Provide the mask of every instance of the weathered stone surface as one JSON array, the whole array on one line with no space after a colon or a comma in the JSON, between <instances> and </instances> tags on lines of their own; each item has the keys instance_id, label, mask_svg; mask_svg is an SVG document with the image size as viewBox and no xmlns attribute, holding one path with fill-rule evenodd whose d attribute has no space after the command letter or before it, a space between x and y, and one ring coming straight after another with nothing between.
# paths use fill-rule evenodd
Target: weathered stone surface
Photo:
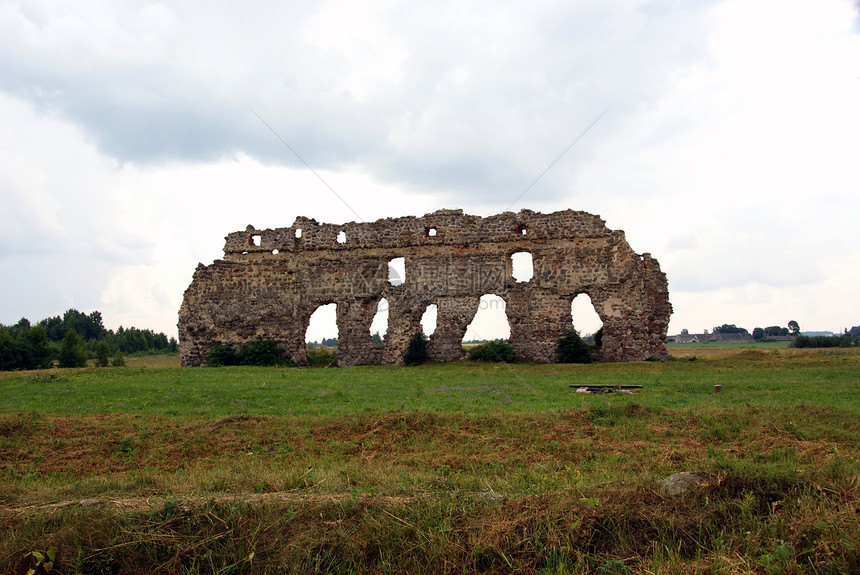
<instances>
[{"instance_id":1,"label":"weathered stone surface","mask_svg":"<svg viewBox=\"0 0 860 575\"><path fill-rule=\"evenodd\" d=\"M323 224L300 216L290 228L257 230L252 227L227 235L223 258L208 266L198 265L179 312L180 353L183 366L202 365L214 342L240 344L258 336L275 339L298 364L306 363L304 336L312 313L321 305L336 303L339 335L338 365L401 363L411 335L420 330L421 316L430 304L437 305L437 328L428 341L429 358L446 362L462 357L461 340L485 293L503 297L511 330L510 340L520 360L554 362L557 341L571 326L571 301L580 293L588 294L604 326L600 360L627 361L669 357L664 344L671 310L665 276L651 255L633 253L622 232L609 230L598 216L571 210L545 214L524 210L484 218L463 214L461 210L442 210L419 217L384 219L369 223ZM389 303L389 325L382 347L372 345L369 328L382 297ZM512 278L512 253L527 252L532 255L534 277L521 283ZM405 257L405 281L399 286L389 282L388 262Z\"/></svg>"},{"instance_id":2,"label":"weathered stone surface","mask_svg":"<svg viewBox=\"0 0 860 575\"><path fill-rule=\"evenodd\" d=\"M680 472L670 475L659 482L659 485L666 494L672 496L677 496L685 494L692 487L696 487L699 483L699 478L695 473L687 472Z\"/></svg>"}]
</instances>

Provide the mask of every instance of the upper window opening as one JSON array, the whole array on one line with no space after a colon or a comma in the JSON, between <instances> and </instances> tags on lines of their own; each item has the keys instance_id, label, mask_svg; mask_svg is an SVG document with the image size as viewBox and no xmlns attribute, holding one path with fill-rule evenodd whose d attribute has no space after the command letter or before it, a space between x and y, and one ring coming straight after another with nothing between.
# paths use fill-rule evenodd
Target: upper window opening
<instances>
[{"instance_id":1,"label":"upper window opening","mask_svg":"<svg viewBox=\"0 0 860 575\"><path fill-rule=\"evenodd\" d=\"M518 252L511 255L512 269L512 275L516 282L527 282L531 280L534 274L532 253L528 252Z\"/></svg>"},{"instance_id":2,"label":"upper window opening","mask_svg":"<svg viewBox=\"0 0 860 575\"><path fill-rule=\"evenodd\" d=\"M437 229L434 227L428 227L426 231L426 235L429 237L436 237L437 235Z\"/></svg>"},{"instance_id":3,"label":"upper window opening","mask_svg":"<svg viewBox=\"0 0 860 575\"><path fill-rule=\"evenodd\" d=\"M346 243L346 234L344 231L340 231L342 232L339 232L337 238L337 243L342 244Z\"/></svg>"},{"instance_id":4,"label":"upper window opening","mask_svg":"<svg viewBox=\"0 0 860 575\"><path fill-rule=\"evenodd\" d=\"M296 229L295 232L295 237L297 238L301 238L302 236L302 229Z\"/></svg>"},{"instance_id":5,"label":"upper window opening","mask_svg":"<svg viewBox=\"0 0 860 575\"><path fill-rule=\"evenodd\" d=\"M521 235L527 235L528 229L526 225L520 224L517 229L517 233Z\"/></svg>"},{"instance_id":6,"label":"upper window opening","mask_svg":"<svg viewBox=\"0 0 860 575\"><path fill-rule=\"evenodd\" d=\"M273 255L277 255L279 252L279 250L277 249L273 249L272 252Z\"/></svg>"},{"instance_id":7,"label":"upper window opening","mask_svg":"<svg viewBox=\"0 0 860 575\"><path fill-rule=\"evenodd\" d=\"M253 234L249 236L248 241L248 245L251 246L260 246L261 242L261 238L260 234Z\"/></svg>"},{"instance_id":8,"label":"upper window opening","mask_svg":"<svg viewBox=\"0 0 860 575\"><path fill-rule=\"evenodd\" d=\"M388 280L391 285L395 286L402 285L405 281L406 277L405 264L405 257L398 257L389 261L388 266Z\"/></svg>"}]
</instances>

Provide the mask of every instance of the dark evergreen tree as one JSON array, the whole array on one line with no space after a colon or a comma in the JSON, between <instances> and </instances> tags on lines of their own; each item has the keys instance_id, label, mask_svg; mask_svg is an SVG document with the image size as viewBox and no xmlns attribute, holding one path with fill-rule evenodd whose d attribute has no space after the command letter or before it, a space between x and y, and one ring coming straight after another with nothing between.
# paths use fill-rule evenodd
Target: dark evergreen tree
<instances>
[{"instance_id":1,"label":"dark evergreen tree","mask_svg":"<svg viewBox=\"0 0 860 575\"><path fill-rule=\"evenodd\" d=\"M51 350L45 327L38 324L30 328L22 338L26 343L28 358L28 364L24 369L44 369L52 366L51 354Z\"/></svg>"},{"instance_id":2,"label":"dark evergreen tree","mask_svg":"<svg viewBox=\"0 0 860 575\"><path fill-rule=\"evenodd\" d=\"M411 366L419 365L425 362L427 358L427 338L423 331L416 332L410 340L407 350L404 356L404 365Z\"/></svg>"}]
</instances>

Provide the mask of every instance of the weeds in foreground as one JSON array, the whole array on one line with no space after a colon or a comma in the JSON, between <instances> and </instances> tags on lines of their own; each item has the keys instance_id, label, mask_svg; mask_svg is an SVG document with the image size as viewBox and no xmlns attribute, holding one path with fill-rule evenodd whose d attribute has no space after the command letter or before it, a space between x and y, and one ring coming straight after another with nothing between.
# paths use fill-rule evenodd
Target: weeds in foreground
<instances>
[{"instance_id":1,"label":"weeds in foreground","mask_svg":"<svg viewBox=\"0 0 860 575\"><path fill-rule=\"evenodd\" d=\"M626 406L534 414L477 415L403 412L320 418L281 418L244 415L219 419L118 416L2 416L0 450L3 455L0 561L22 572L34 567L32 549L55 549L57 573L135 573L159 568L161 573L356 572L695 573L849 573L860 568L858 425L832 409L660 410L631 403ZM675 498L661 492L658 479L680 469L697 473L695 488Z\"/></svg>"}]
</instances>

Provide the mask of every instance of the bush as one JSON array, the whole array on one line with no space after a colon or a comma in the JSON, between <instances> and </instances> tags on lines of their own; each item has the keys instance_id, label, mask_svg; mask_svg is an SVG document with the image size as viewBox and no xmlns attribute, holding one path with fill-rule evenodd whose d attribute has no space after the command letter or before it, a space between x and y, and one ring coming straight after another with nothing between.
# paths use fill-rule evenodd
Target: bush
<instances>
[{"instance_id":1,"label":"bush","mask_svg":"<svg viewBox=\"0 0 860 575\"><path fill-rule=\"evenodd\" d=\"M207 356L206 365L210 367L229 366L238 365L238 354L233 350L232 346L218 343L216 343L209 351Z\"/></svg>"},{"instance_id":2,"label":"bush","mask_svg":"<svg viewBox=\"0 0 860 575\"><path fill-rule=\"evenodd\" d=\"M210 367L242 365L247 366L296 366L295 362L285 356L283 351L273 339L258 337L244 345L237 351L229 344L216 343L210 348L207 358L206 365Z\"/></svg>"},{"instance_id":3,"label":"bush","mask_svg":"<svg viewBox=\"0 0 860 575\"><path fill-rule=\"evenodd\" d=\"M558 340L557 345L557 361L560 363L591 363L592 360L589 348L575 330L571 329L567 334Z\"/></svg>"},{"instance_id":4,"label":"bush","mask_svg":"<svg viewBox=\"0 0 860 575\"><path fill-rule=\"evenodd\" d=\"M420 365L426 361L427 357L427 337L421 330L412 336L404 358L404 364L408 366Z\"/></svg>"},{"instance_id":5,"label":"bush","mask_svg":"<svg viewBox=\"0 0 860 575\"><path fill-rule=\"evenodd\" d=\"M475 361L501 363L511 363L515 361L516 357L513 347L507 340L493 340L480 345L470 350L468 354L468 360Z\"/></svg>"},{"instance_id":6,"label":"bush","mask_svg":"<svg viewBox=\"0 0 860 575\"><path fill-rule=\"evenodd\" d=\"M260 337L244 345L240 351L237 358L240 365L255 366L276 366L295 365L295 363L284 355L283 351L274 340Z\"/></svg>"}]
</instances>

